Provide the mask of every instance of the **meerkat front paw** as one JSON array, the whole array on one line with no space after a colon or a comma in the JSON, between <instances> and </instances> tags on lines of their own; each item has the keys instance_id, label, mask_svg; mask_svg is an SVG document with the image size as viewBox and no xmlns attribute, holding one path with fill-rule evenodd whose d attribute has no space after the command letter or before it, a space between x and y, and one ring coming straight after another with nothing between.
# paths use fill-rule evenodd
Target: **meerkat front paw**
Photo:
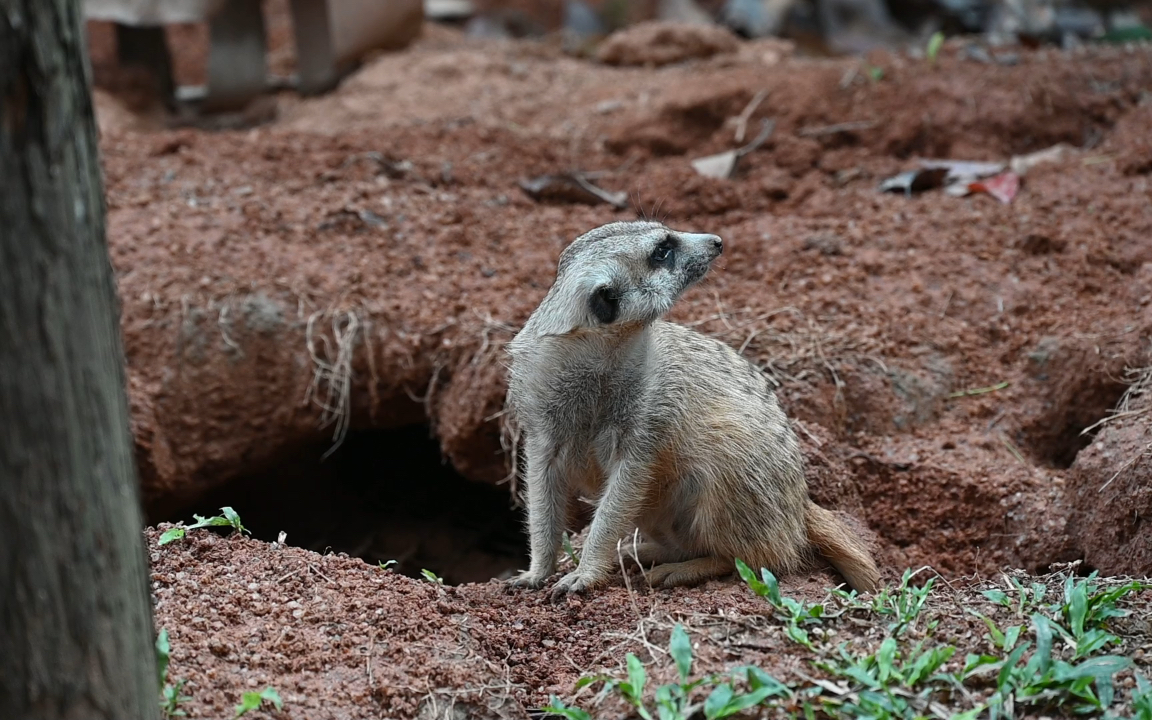
<instances>
[{"instance_id":1,"label":"meerkat front paw","mask_svg":"<svg viewBox=\"0 0 1152 720\"><path fill-rule=\"evenodd\" d=\"M544 585L550 575L546 573L535 572L528 570L520 573L506 581L510 586L531 589L539 589Z\"/></svg>"},{"instance_id":2,"label":"meerkat front paw","mask_svg":"<svg viewBox=\"0 0 1152 720\"><path fill-rule=\"evenodd\" d=\"M565 575L561 578L552 589L552 599L555 601L563 598L569 595L582 593L595 587L601 583L601 580L587 573L583 573L578 570Z\"/></svg>"}]
</instances>

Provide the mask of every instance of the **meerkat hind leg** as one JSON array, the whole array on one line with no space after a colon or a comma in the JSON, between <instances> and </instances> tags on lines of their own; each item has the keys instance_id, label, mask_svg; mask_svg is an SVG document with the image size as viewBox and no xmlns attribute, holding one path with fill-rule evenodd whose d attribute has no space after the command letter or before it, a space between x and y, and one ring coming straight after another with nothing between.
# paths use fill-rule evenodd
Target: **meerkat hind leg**
<instances>
[{"instance_id":1,"label":"meerkat hind leg","mask_svg":"<svg viewBox=\"0 0 1152 720\"><path fill-rule=\"evenodd\" d=\"M643 567L683 561L685 557L683 553L668 548L660 543L648 540L635 544L626 541L624 545L624 555Z\"/></svg>"},{"instance_id":2,"label":"meerkat hind leg","mask_svg":"<svg viewBox=\"0 0 1152 720\"><path fill-rule=\"evenodd\" d=\"M712 556L707 556L680 562L666 563L658 565L646 574L649 584L653 587L661 586L667 588L671 587L697 585L707 580L724 576L734 571L734 563L730 560Z\"/></svg>"}]
</instances>

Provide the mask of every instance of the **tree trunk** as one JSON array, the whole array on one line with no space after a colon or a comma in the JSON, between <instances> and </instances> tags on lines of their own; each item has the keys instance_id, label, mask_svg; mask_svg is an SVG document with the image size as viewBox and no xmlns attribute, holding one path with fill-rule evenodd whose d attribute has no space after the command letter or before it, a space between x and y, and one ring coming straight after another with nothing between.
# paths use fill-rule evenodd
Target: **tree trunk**
<instances>
[{"instance_id":1,"label":"tree trunk","mask_svg":"<svg viewBox=\"0 0 1152 720\"><path fill-rule=\"evenodd\" d=\"M160 711L144 543L127 410L123 356L113 275L104 237L104 205L80 0L0 0L0 718L11 720L69 718L157 718Z\"/></svg>"}]
</instances>

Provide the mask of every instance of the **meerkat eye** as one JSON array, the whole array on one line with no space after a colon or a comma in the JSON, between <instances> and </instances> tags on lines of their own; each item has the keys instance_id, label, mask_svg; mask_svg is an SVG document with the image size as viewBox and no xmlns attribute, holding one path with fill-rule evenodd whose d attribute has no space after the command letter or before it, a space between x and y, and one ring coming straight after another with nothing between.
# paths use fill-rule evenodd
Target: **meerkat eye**
<instances>
[{"instance_id":1,"label":"meerkat eye","mask_svg":"<svg viewBox=\"0 0 1152 720\"><path fill-rule=\"evenodd\" d=\"M613 287L601 286L589 297L589 308L594 317L601 323L606 325L614 322L618 315L619 309L619 294Z\"/></svg>"},{"instance_id":2,"label":"meerkat eye","mask_svg":"<svg viewBox=\"0 0 1152 720\"><path fill-rule=\"evenodd\" d=\"M671 265L674 255L674 246L671 238L667 238L657 245L650 256L649 261L650 266L654 268L658 267Z\"/></svg>"}]
</instances>

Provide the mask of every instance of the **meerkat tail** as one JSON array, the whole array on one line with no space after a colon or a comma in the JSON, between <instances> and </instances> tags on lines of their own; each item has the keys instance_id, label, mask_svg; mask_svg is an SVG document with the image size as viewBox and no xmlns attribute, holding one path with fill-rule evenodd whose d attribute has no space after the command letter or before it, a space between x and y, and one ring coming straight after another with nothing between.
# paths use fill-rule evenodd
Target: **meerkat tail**
<instances>
[{"instance_id":1,"label":"meerkat tail","mask_svg":"<svg viewBox=\"0 0 1152 720\"><path fill-rule=\"evenodd\" d=\"M859 592L874 592L878 589L880 581L880 573L869 552L863 544L835 514L810 501L805 514L808 540L845 578L852 587Z\"/></svg>"}]
</instances>

